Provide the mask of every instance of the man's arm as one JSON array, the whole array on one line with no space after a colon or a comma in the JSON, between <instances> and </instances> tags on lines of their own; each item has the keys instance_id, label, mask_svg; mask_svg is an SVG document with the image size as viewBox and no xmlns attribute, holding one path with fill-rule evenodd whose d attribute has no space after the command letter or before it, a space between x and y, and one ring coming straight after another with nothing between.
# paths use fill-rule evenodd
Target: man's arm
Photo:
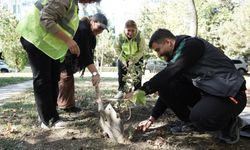
<instances>
[{"instance_id":1,"label":"man's arm","mask_svg":"<svg viewBox=\"0 0 250 150\"><path fill-rule=\"evenodd\" d=\"M161 89L179 75L185 70L188 69L194 65L202 56L205 50L205 46L203 42L200 40L196 38L192 38L192 39L187 40L183 48L182 52L180 56L176 61L176 62L170 65L169 65L163 70L157 74L147 82L142 85L141 90L145 91L147 95L155 92Z\"/></svg>"},{"instance_id":2,"label":"man's arm","mask_svg":"<svg viewBox=\"0 0 250 150\"><path fill-rule=\"evenodd\" d=\"M161 97L159 97L152 111L151 116L156 120L164 113L167 108L167 106L163 101Z\"/></svg>"},{"instance_id":3,"label":"man's arm","mask_svg":"<svg viewBox=\"0 0 250 150\"><path fill-rule=\"evenodd\" d=\"M54 34L59 31L60 31L60 29L57 24L57 21L61 19L66 14L68 9L69 9L70 3L70 1L68 0L48 0L48 4L42 9L41 14L40 21L42 26L49 32L53 34Z\"/></svg>"},{"instance_id":4,"label":"man's arm","mask_svg":"<svg viewBox=\"0 0 250 150\"><path fill-rule=\"evenodd\" d=\"M79 56L80 52L79 48L76 42L70 37L63 32L59 27L57 23L58 20L61 20L66 13L69 8L70 4L69 0L48 0L48 4L42 9L41 14L40 20L41 24L46 30L54 35L59 39L63 41L68 47L71 53L76 55Z\"/></svg>"}]
</instances>

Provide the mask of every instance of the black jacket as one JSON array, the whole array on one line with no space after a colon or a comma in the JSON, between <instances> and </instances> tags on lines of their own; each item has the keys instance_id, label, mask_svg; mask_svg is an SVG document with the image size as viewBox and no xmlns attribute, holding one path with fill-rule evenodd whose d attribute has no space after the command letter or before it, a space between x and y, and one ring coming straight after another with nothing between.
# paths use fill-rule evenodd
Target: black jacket
<instances>
[{"instance_id":1,"label":"black jacket","mask_svg":"<svg viewBox=\"0 0 250 150\"><path fill-rule=\"evenodd\" d=\"M78 45L80 49L80 56L78 57L75 55L70 53L70 51L67 52L64 62L62 64L62 70L66 69L68 73L72 74L78 71L84 70L87 66L94 63L93 58L94 60L94 50L96 46L96 37L92 32L90 26L89 20L88 19L84 19L79 22L79 26L76 33L74 37L74 39Z\"/></svg>"},{"instance_id":2,"label":"black jacket","mask_svg":"<svg viewBox=\"0 0 250 150\"><path fill-rule=\"evenodd\" d=\"M177 36L176 42L175 44L173 57L169 59L170 64L163 70L156 75L143 85L141 89L145 91L148 95L149 94L160 90L170 82L179 77L182 76L192 83L193 85L209 94L216 96L226 97L231 96L235 96L245 81L242 75L238 72L233 63L223 52L208 42L200 38L193 37L187 36Z\"/></svg>"}]
</instances>

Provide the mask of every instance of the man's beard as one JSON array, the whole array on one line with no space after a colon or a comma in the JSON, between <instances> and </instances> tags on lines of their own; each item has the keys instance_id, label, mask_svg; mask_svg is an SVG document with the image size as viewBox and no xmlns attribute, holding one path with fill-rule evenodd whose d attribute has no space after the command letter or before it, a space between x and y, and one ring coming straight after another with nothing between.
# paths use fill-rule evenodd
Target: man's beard
<instances>
[{"instance_id":1,"label":"man's beard","mask_svg":"<svg viewBox=\"0 0 250 150\"><path fill-rule=\"evenodd\" d=\"M169 61L172 56L172 52L166 52L160 57L164 57L164 59L165 61Z\"/></svg>"}]
</instances>

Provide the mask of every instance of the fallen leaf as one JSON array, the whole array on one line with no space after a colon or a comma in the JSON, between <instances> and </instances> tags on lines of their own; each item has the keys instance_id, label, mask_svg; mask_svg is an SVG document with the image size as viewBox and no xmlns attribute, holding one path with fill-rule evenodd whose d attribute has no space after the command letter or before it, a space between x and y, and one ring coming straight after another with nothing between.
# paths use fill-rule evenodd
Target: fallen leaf
<instances>
[{"instance_id":1,"label":"fallen leaf","mask_svg":"<svg viewBox=\"0 0 250 150\"><path fill-rule=\"evenodd\" d=\"M16 133L17 131L17 130L16 126L11 125L11 123L8 123L7 126L6 131L7 131L11 133Z\"/></svg>"}]
</instances>

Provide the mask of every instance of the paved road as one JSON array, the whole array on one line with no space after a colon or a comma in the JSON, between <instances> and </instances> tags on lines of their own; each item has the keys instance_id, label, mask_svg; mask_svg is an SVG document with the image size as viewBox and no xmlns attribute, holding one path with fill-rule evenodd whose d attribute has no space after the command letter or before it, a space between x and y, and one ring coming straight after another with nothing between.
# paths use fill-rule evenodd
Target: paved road
<instances>
[{"instance_id":1,"label":"paved road","mask_svg":"<svg viewBox=\"0 0 250 150\"><path fill-rule=\"evenodd\" d=\"M4 101L2 100L9 98L13 96L21 93L32 87L32 81L30 80L31 81L27 81L22 83L11 85L5 86L0 88L0 104Z\"/></svg>"},{"instance_id":2,"label":"paved road","mask_svg":"<svg viewBox=\"0 0 250 150\"><path fill-rule=\"evenodd\" d=\"M26 91L28 89L32 88L32 81L28 81L21 83L12 85L4 86L5 87L0 87L0 105L4 103L4 100L11 97ZM115 78L119 75L117 73L113 72L105 72L100 75L103 77L111 77ZM3 74L7 77L6 75L7 75L12 77L13 75L18 76L26 76L26 75L30 77L32 75L29 73L23 73L21 74ZM91 74L87 72L84 76L86 77L90 77L91 75ZM76 73L75 76L78 77L80 76L80 73Z\"/></svg>"}]
</instances>

